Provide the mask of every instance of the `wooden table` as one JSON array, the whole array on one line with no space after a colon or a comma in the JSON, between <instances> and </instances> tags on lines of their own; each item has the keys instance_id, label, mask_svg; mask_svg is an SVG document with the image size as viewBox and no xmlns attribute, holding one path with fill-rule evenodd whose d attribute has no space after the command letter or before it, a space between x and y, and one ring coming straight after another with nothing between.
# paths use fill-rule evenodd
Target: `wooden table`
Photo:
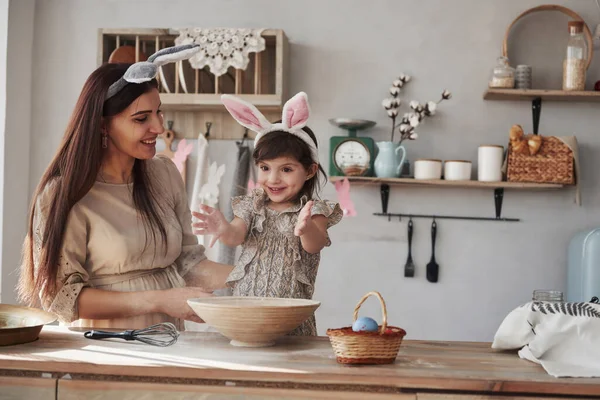
<instances>
[{"instance_id":1,"label":"wooden table","mask_svg":"<svg viewBox=\"0 0 600 400\"><path fill-rule=\"evenodd\" d=\"M284 338L275 348L247 349L230 346L227 339L215 333L183 332L175 345L165 348L154 347L137 342L111 341L94 341L83 338L82 332L54 326L45 326L37 342L0 348L0 398L18 398L39 400L88 398L101 399L254 399L274 398L281 399L356 399L469 400L518 398L523 399L600 398L600 379L557 379L547 375L540 366L518 358L516 352L498 352L491 349L488 343L405 341L395 364L384 366L344 366L336 363L328 338Z\"/></svg>"}]
</instances>

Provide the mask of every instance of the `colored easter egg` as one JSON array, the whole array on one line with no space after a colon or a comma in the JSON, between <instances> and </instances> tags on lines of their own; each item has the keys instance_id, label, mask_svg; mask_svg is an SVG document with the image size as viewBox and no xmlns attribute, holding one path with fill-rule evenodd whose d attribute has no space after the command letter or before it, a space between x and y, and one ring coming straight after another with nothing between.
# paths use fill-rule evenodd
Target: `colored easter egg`
<instances>
[{"instance_id":1,"label":"colored easter egg","mask_svg":"<svg viewBox=\"0 0 600 400\"><path fill-rule=\"evenodd\" d=\"M378 330L378 324L374 319L367 317L360 317L353 323L352 328L354 332L366 331L373 332Z\"/></svg>"}]
</instances>

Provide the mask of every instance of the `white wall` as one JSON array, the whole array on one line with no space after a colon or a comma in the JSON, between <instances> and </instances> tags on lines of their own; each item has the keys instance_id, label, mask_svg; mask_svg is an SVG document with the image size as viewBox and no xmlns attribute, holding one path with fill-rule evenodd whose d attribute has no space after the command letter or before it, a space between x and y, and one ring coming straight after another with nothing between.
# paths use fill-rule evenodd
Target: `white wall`
<instances>
[{"instance_id":1,"label":"white wall","mask_svg":"<svg viewBox=\"0 0 600 400\"><path fill-rule=\"evenodd\" d=\"M0 0L0 188L2 188L4 184L4 159L5 137L6 91L6 54L7 42L8 20L8 0ZM0 303L2 300L2 271L0 267ZM2 197L0 195L0 215L3 215L4 206ZM3 233L1 228L0 231L0 244L2 244ZM0 246L0 261L2 258L2 246Z\"/></svg>"},{"instance_id":2,"label":"white wall","mask_svg":"<svg viewBox=\"0 0 600 400\"><path fill-rule=\"evenodd\" d=\"M8 27L6 61L6 117L3 154L4 152L3 166L2 205L2 256L1 260L2 284L2 303L16 303L15 286L18 276L17 271L20 260L20 251L25 231L29 189L30 141L32 84L31 79L32 74L33 22L35 6L35 0L12 0L9 5L8 14Z\"/></svg>"},{"instance_id":3,"label":"white wall","mask_svg":"<svg viewBox=\"0 0 600 400\"><path fill-rule=\"evenodd\" d=\"M96 66L97 29L103 27L136 27L219 26L283 28L291 41L291 92L307 91L313 111L311 126L319 135L322 160L327 160L329 136L342 133L327 123L328 118L342 116L371 119L379 123L372 133L377 140L388 140L389 122L380 105L391 82L401 71L414 76L402 99L434 100L445 87L455 93L452 100L441 105L439 114L420 129L421 139L406 145L410 160L420 157L476 160L476 146L486 143L506 144L509 127L516 122L531 130L530 104L526 102L485 102L481 98L507 26L518 13L544 1L460 0L305 0L298 2L270 0L106 1L53 0L36 2L33 68L33 96L30 191L34 188L57 146L84 79ZM416 279L403 278L406 249L406 222L388 221L370 215L381 210L378 188L354 186L352 193L359 215L331 229L332 247L323 251L315 298L323 302L317 314L320 334L328 328L350 324L355 304L366 291L379 290L387 300L390 323L405 327L410 338L431 339L490 340L502 318L516 305L529 299L534 288L565 288L566 245L575 232L599 225L600 213L597 181L600 164L594 154L599 148L597 104L543 103L541 134L577 134L581 145L584 207L574 206L572 190L548 193L505 193L504 215L523 218L523 222L510 224L460 221L439 221L437 258L441 268L441 281L435 285L425 281L424 268L430 257L430 220L415 220L414 257L417 267ZM567 18L550 13L530 17L513 32L510 55L516 62L534 65L534 84L559 87ZM389 210L419 213L494 215L491 190L392 189ZM228 194L233 165L232 142L211 143L211 156L219 162L228 162L229 171L222 189ZM556 1L575 10L594 28L600 15L594 1ZM379 317L379 308L374 300L363 306L364 314ZM589 84L600 78L597 60L590 69ZM328 184L323 197L334 198L332 186ZM196 169L192 157L188 170Z\"/></svg>"}]
</instances>

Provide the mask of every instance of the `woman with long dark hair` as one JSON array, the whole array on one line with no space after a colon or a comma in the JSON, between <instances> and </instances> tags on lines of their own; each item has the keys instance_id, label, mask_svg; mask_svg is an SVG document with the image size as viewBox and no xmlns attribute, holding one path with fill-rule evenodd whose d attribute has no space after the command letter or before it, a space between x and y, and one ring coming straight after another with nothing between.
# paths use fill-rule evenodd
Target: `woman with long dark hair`
<instances>
[{"instance_id":1,"label":"woman with long dark hair","mask_svg":"<svg viewBox=\"0 0 600 400\"><path fill-rule=\"evenodd\" d=\"M164 131L160 99L153 71L148 79L127 81L128 64L105 64L94 71L85 82L60 146L34 193L30 210L28 233L24 244L19 289L20 298L31 305L39 304L45 309L55 313L63 323L89 327L140 328L159 322L170 321L183 328L182 320L200 321L187 304L187 298L210 296L209 292L224 286L224 282L232 267L208 261L191 228L191 216L181 175L171 160L156 155L156 137Z\"/></svg>"}]
</instances>

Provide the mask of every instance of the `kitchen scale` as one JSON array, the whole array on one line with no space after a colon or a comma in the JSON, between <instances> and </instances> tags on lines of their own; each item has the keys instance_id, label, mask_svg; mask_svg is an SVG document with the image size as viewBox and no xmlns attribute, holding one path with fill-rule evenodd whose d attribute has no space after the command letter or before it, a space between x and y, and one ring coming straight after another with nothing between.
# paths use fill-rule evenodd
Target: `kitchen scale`
<instances>
[{"instance_id":1,"label":"kitchen scale","mask_svg":"<svg viewBox=\"0 0 600 400\"><path fill-rule=\"evenodd\" d=\"M346 118L336 118L328 120L331 124L348 131L348 136L334 136L330 138L330 157L329 176L372 176L375 153L375 149L374 140L369 137L357 137L357 131L369 129L376 125L376 122L367 120Z\"/></svg>"}]
</instances>

